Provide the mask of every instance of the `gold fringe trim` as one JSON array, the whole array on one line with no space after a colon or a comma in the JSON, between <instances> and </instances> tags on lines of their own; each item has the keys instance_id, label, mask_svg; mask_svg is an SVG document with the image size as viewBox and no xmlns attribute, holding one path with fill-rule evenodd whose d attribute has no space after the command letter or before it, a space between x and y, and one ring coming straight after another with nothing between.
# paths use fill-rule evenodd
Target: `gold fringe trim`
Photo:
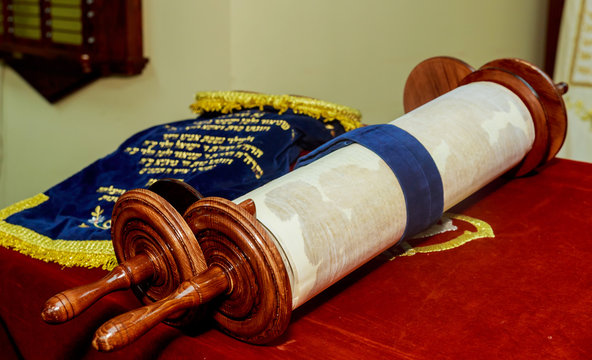
<instances>
[{"instance_id":1,"label":"gold fringe trim","mask_svg":"<svg viewBox=\"0 0 592 360\"><path fill-rule=\"evenodd\" d=\"M214 91L212 92L200 92L196 94L195 101L190 107L194 113L199 114L216 111L226 114L236 110L255 108L262 110L265 106L269 106L279 111L280 114L290 109L295 113L309 116L318 119L323 118L324 123L335 120L339 121L346 131L349 131L362 126L361 119L361 114L358 110L345 106L316 99L307 97L288 95L272 95L259 93L235 91Z\"/></svg>"},{"instance_id":2,"label":"gold fringe trim","mask_svg":"<svg viewBox=\"0 0 592 360\"><path fill-rule=\"evenodd\" d=\"M0 246L12 249L31 257L48 262L55 262L66 267L76 266L89 268L100 267L107 270L113 269L117 264L111 241L105 240L55 240L22 226L10 224L4 221L9 216L24 210L38 206L50 198L44 194L40 194L16 203L0 210Z\"/></svg>"},{"instance_id":3,"label":"gold fringe trim","mask_svg":"<svg viewBox=\"0 0 592 360\"><path fill-rule=\"evenodd\" d=\"M410 256L421 253L428 253L448 250L459 247L473 240L481 238L494 238L495 236L493 230L489 224L481 220L464 215L450 213L446 213L443 215L453 219L458 219L469 223L476 227L477 231L472 232L467 230L461 235L455 238L445 242L432 245L413 247L406 242L401 243L402 248L406 250L405 252L396 256Z\"/></svg>"}]
</instances>

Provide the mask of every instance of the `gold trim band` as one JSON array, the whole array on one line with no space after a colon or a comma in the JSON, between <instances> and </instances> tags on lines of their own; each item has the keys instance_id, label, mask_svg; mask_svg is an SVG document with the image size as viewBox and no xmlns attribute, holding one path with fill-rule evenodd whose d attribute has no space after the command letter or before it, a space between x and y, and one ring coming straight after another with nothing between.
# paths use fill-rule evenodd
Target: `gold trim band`
<instances>
[{"instance_id":1,"label":"gold trim band","mask_svg":"<svg viewBox=\"0 0 592 360\"><path fill-rule=\"evenodd\" d=\"M107 270L114 268L117 264L111 241L107 240L55 240L22 226L7 223L5 219L10 216L21 211L38 206L50 198L44 194L40 194L8 206L0 211L0 246L15 250L25 255L48 262L55 262L66 267L76 266L89 268L100 267Z\"/></svg>"},{"instance_id":2,"label":"gold trim band","mask_svg":"<svg viewBox=\"0 0 592 360\"><path fill-rule=\"evenodd\" d=\"M288 95L272 95L259 93L235 91L214 91L212 92L200 92L196 94L195 101L190 107L194 113L199 114L216 111L226 114L238 110L254 108L259 108L261 111L266 106L272 107L282 113L290 109L295 113L305 115L328 122L335 120L339 121L346 131L349 131L362 126L361 119L361 114L358 110L345 106L316 99L307 97Z\"/></svg>"}]
</instances>

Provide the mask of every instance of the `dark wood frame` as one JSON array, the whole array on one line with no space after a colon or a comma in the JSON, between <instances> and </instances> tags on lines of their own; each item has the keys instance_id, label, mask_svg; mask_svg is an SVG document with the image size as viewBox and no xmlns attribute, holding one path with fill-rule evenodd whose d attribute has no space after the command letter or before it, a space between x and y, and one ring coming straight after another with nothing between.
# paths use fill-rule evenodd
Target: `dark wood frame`
<instances>
[{"instance_id":1,"label":"dark wood frame","mask_svg":"<svg viewBox=\"0 0 592 360\"><path fill-rule=\"evenodd\" d=\"M135 75L141 73L148 60L143 56L141 0L124 0L120 1L100 0L81 0L82 43L77 45L54 43L50 36L43 36L51 30L47 22L51 20L46 10L51 8L52 0L39 0L41 23L41 39L28 39L14 36L11 29L12 5L14 0L0 0L4 16L3 29L0 39L0 57L46 98L49 102L55 102L83 86L101 77L114 74L123 75Z\"/></svg>"},{"instance_id":2,"label":"dark wood frame","mask_svg":"<svg viewBox=\"0 0 592 360\"><path fill-rule=\"evenodd\" d=\"M563 0L549 0L548 8L546 40L544 66L544 71L551 77L553 77L560 30L562 14L565 1Z\"/></svg>"}]
</instances>

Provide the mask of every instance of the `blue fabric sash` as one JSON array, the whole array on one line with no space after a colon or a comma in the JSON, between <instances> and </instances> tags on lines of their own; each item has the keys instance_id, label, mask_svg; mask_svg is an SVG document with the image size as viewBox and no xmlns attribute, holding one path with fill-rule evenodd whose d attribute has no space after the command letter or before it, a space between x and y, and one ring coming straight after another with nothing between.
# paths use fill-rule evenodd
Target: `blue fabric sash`
<instances>
[{"instance_id":1,"label":"blue fabric sash","mask_svg":"<svg viewBox=\"0 0 592 360\"><path fill-rule=\"evenodd\" d=\"M402 238L419 233L440 219L443 212L443 187L441 177L434 161L429 153L417 139L407 132L393 125L385 124L381 125L374 125L356 129L344 134L321 146L309 154L299 159L295 167L304 166L334 151L353 143L357 143L371 150L383 159L391 169L401 185L405 200L407 215L406 227Z\"/></svg>"}]
</instances>

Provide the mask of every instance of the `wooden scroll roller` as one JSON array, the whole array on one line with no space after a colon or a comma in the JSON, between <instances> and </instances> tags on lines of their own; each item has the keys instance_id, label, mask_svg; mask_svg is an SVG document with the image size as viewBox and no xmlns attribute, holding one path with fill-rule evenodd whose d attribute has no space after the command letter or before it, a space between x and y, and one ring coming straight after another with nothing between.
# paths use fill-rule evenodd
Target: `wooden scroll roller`
<instances>
[{"instance_id":1,"label":"wooden scroll roller","mask_svg":"<svg viewBox=\"0 0 592 360\"><path fill-rule=\"evenodd\" d=\"M173 325L190 324L200 316L211 315L223 331L236 338L253 343L266 343L280 336L288 325L292 310L400 240L411 222L409 194L405 193L401 174L395 174L391 165L367 147L353 142L233 201L215 197L204 198L182 182L167 180L158 182L149 190L133 190L124 194L115 205L112 220L112 239L119 265L106 277L92 284L65 291L49 299L41 316L48 322L57 323L69 320L109 292L131 287L145 306L111 319L97 330L93 343L98 350L107 351L125 346L163 320ZM557 154L565 137L567 120L562 95L567 89L565 84L555 85L547 75L529 63L515 59L494 60L477 70L454 58L437 57L422 62L411 72L405 87L404 103L407 114L385 126L395 125L416 140L431 157L441 181L440 206L446 210L502 174L524 175L540 167Z\"/></svg>"}]
</instances>

